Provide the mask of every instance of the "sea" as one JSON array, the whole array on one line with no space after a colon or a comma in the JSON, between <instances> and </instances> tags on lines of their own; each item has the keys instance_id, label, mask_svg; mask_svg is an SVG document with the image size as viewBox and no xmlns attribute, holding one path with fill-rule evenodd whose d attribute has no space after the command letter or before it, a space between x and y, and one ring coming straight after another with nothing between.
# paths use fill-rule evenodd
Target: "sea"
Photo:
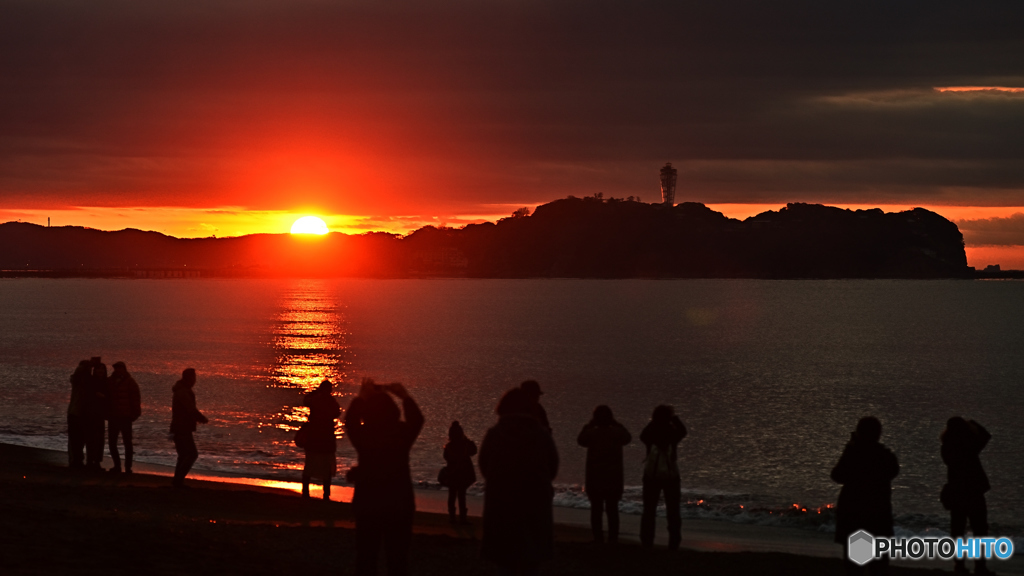
<instances>
[{"instance_id":1,"label":"sea","mask_svg":"<svg viewBox=\"0 0 1024 576\"><path fill-rule=\"evenodd\" d=\"M585 451L575 441L596 405L607 404L635 438L625 450L626 493L621 510L638 514L644 450L637 437L657 404L672 404L690 431L679 447L685 517L802 528L822 532L834 530L834 506L839 488L828 477L859 417L872 414L883 421L883 442L896 453L902 468L892 487L897 534L945 534L949 518L937 499L946 477L938 439L949 416L960 415L983 424L993 435L981 458L994 487L987 495L993 534L1021 537L1024 527L1024 281L780 280L175 279L0 279L0 442L65 450L69 377L80 360L99 355L109 365L123 360L141 387L144 414L135 425L136 460L173 466L175 453L168 435L172 386L186 366L197 369L197 405L211 421L195 435L201 453L196 469L283 481L298 480L304 456L293 444L294 432L307 416L301 397L325 378L333 380L340 405L347 406L363 377L404 384L423 410L427 422L410 456L414 479L421 488L435 488L448 426L457 419L477 443L497 420L493 410L503 392L529 378L539 381L561 459L555 503L559 506L587 508L583 489ZM338 425L340 484L357 457Z\"/></svg>"}]
</instances>

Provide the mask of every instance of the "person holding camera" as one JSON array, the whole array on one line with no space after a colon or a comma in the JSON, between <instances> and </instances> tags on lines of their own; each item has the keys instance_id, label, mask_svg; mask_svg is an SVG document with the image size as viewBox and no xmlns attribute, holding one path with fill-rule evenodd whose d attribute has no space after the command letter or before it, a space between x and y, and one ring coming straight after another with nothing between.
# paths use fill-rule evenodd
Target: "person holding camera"
<instances>
[{"instance_id":1,"label":"person holding camera","mask_svg":"<svg viewBox=\"0 0 1024 576\"><path fill-rule=\"evenodd\" d=\"M980 454L991 438L991 434L979 423L959 416L948 418L946 427L941 436L941 457L947 468L947 483L943 488L940 498L944 506L951 514L951 527L950 534L953 538L965 537L968 521L975 537L987 536L989 532L985 494L992 487L980 461ZM981 575L994 573L986 567L985 558L975 560L975 574ZM968 573L964 560L954 560L954 573Z\"/></svg>"},{"instance_id":2,"label":"person holding camera","mask_svg":"<svg viewBox=\"0 0 1024 576\"><path fill-rule=\"evenodd\" d=\"M356 573L361 576L375 574L380 548L384 548L389 576L403 576L409 574L409 558L415 501L409 464L409 453L424 424L424 419L419 407L401 383L379 385L369 378L364 378L359 395L350 402L345 418L345 431L358 455L358 465L348 473L355 486L352 504L356 523ZM392 396L402 402L401 411Z\"/></svg>"},{"instance_id":3,"label":"person holding camera","mask_svg":"<svg viewBox=\"0 0 1024 576\"><path fill-rule=\"evenodd\" d=\"M665 500L670 549L677 549L681 541L681 521L680 510L681 492L680 475L677 462L677 448L679 443L687 434L686 427L670 405L660 405L654 409L650 423L641 431L640 440L646 445L646 456L642 483L643 512L642 510L640 535L642 546L651 547L654 541L656 511L662 492Z\"/></svg>"}]
</instances>

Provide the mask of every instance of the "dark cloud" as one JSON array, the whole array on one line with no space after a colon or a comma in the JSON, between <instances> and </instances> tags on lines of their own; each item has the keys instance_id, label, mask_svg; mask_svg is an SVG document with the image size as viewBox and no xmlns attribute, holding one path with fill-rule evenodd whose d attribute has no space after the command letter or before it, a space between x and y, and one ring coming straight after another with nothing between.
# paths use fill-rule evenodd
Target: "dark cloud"
<instances>
[{"instance_id":1,"label":"dark cloud","mask_svg":"<svg viewBox=\"0 0 1024 576\"><path fill-rule=\"evenodd\" d=\"M845 4L822 2L515 1L436 2L43 2L35 0L0 5L0 202L9 205L236 205L280 209L300 200L365 214L471 210L488 204L541 202L570 193L657 197L656 171L665 160L680 168L680 185L698 200L709 202L878 202L1024 205L1024 93L937 93L935 86L978 85L1024 86L1024 6L1018 3L888 2Z\"/></svg>"},{"instance_id":2,"label":"dark cloud","mask_svg":"<svg viewBox=\"0 0 1024 576\"><path fill-rule=\"evenodd\" d=\"M1008 217L996 217L984 219L966 219L957 221L958 226L964 235L965 243L970 246L1024 246L1024 213L1016 213Z\"/></svg>"}]
</instances>

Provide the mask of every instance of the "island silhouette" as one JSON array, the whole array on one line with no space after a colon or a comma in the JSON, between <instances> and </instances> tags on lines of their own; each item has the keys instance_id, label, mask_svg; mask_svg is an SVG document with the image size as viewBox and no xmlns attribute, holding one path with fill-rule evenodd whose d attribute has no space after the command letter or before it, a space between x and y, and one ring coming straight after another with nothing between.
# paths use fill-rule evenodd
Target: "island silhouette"
<instances>
[{"instance_id":1,"label":"island silhouette","mask_svg":"<svg viewBox=\"0 0 1024 576\"><path fill-rule=\"evenodd\" d=\"M379 232L352 235L332 233L323 236L259 234L228 238L183 239L132 229L110 232L71 226L49 227L17 222L0 223L0 269L4 275L142 277L357 277L390 278L441 277L501 278L967 278L976 274L967 264L962 233L953 222L922 208L887 214L880 209L852 210L814 204L792 203L777 211L768 211L740 221L692 201L673 206L597 196L583 198L569 197L538 206L531 215L525 208L493 223L471 224L459 229L426 226L404 236Z\"/></svg>"}]
</instances>

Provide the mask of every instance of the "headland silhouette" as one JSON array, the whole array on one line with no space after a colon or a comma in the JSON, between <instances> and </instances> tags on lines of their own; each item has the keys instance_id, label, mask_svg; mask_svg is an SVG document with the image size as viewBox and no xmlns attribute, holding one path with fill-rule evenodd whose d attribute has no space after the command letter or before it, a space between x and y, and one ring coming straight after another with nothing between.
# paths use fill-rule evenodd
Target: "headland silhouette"
<instances>
[{"instance_id":1,"label":"headland silhouette","mask_svg":"<svg viewBox=\"0 0 1024 576\"><path fill-rule=\"evenodd\" d=\"M182 239L133 229L110 232L71 226L52 228L12 221L0 226L0 269L7 275L149 277L357 277L390 278L440 277L513 278L970 278L976 274L967 264L962 234L954 223L923 208L888 214L879 209L853 211L827 206L795 203L739 221L694 202L673 206L597 196L561 199L537 207L533 214L523 208L495 223L471 224L459 229L427 226L405 236L379 232L354 235L335 233L313 238L284 234L258 234L229 238Z\"/></svg>"}]
</instances>

